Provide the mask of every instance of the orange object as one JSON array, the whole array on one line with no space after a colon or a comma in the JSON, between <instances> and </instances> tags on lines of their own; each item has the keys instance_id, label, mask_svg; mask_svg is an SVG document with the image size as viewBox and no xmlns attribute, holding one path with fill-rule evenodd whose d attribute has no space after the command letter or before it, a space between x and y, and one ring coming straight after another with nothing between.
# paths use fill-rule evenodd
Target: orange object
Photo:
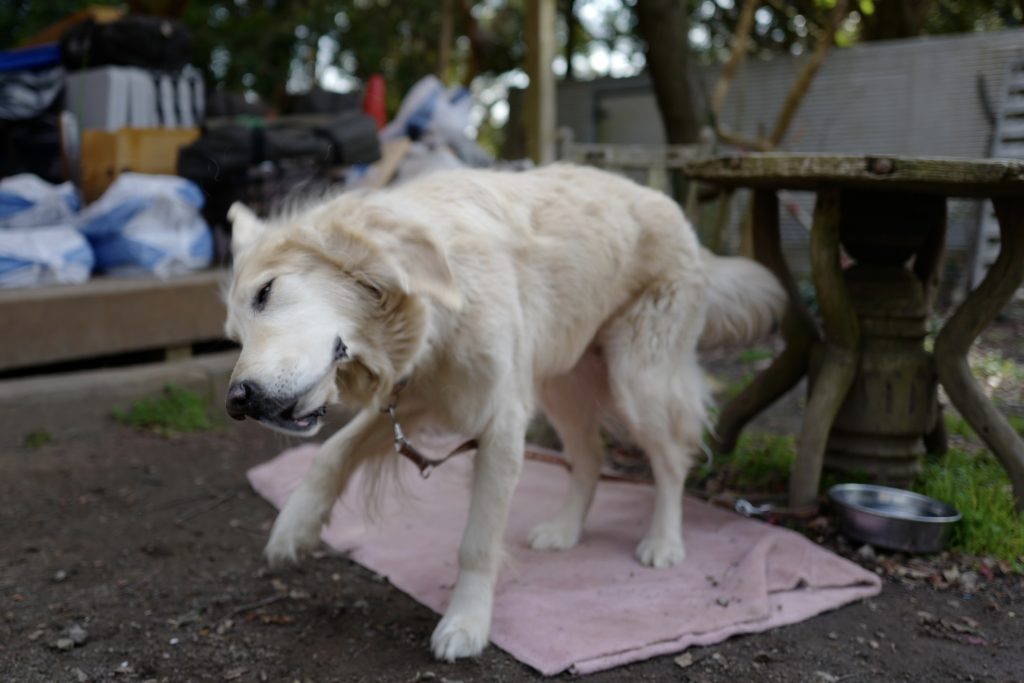
<instances>
[{"instance_id":1,"label":"orange object","mask_svg":"<svg viewBox=\"0 0 1024 683\"><path fill-rule=\"evenodd\" d=\"M378 129L383 128L387 122L386 99L386 85L383 76L379 74L374 74L367 80L363 106L364 111L376 120Z\"/></svg>"}]
</instances>

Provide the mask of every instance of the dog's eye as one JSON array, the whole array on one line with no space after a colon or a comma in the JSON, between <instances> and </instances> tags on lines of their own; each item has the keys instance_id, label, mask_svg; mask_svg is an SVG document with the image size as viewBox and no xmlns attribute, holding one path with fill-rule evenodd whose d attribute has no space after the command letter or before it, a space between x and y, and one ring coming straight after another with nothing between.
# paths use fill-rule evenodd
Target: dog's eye
<instances>
[{"instance_id":1,"label":"dog's eye","mask_svg":"<svg viewBox=\"0 0 1024 683\"><path fill-rule=\"evenodd\" d=\"M384 294L380 289L373 285L360 279L355 281L375 299L379 302L383 300Z\"/></svg>"},{"instance_id":2,"label":"dog's eye","mask_svg":"<svg viewBox=\"0 0 1024 683\"><path fill-rule=\"evenodd\" d=\"M263 311L269 297L274 280L271 279L261 288L255 297L253 303L254 310Z\"/></svg>"}]
</instances>

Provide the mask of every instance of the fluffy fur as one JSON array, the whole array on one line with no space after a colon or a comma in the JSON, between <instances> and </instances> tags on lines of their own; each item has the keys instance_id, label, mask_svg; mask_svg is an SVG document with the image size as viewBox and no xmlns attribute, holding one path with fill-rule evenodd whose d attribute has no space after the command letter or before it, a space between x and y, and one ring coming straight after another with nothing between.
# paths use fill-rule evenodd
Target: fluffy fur
<instances>
[{"instance_id":1,"label":"fluffy fur","mask_svg":"<svg viewBox=\"0 0 1024 683\"><path fill-rule=\"evenodd\" d=\"M318 407L340 401L363 409L347 426L324 442L315 463L277 518L265 553L271 561L293 560L316 544L325 518L357 466L390 453L391 425L380 410L396 381L409 378L400 407L405 428L426 420L478 438L468 522L459 553L460 572L447 610L431 638L434 655L447 660L476 655L486 646L509 501L520 472L526 426L538 403L558 432L573 466L565 502L557 516L533 529L528 540L535 549L561 550L577 543L603 461L599 425L609 415L624 424L649 457L655 479L655 507L649 528L635 551L642 564L664 568L684 559L681 500L684 478L700 446L708 396L697 356L698 344L739 343L767 332L784 310L785 294L771 274L757 263L714 256L701 248L679 207L666 196L609 173L565 164L522 173L459 171L439 173L384 192L346 194L265 225L240 205L233 208L235 269L229 297L228 334L243 345L233 377L234 410L283 430L310 435L319 428ZM248 381L251 393L236 388Z\"/></svg>"}]
</instances>

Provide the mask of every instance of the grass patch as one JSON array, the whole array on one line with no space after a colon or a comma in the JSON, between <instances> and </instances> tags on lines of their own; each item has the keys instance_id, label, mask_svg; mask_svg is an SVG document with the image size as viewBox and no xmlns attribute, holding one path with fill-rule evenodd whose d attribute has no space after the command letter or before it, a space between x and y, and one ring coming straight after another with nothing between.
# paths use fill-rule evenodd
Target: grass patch
<instances>
[{"instance_id":1,"label":"grass patch","mask_svg":"<svg viewBox=\"0 0 1024 683\"><path fill-rule=\"evenodd\" d=\"M725 387L724 392L725 400L730 400L735 397L748 385L752 382L755 376L753 373L747 373L742 377L735 381L730 383Z\"/></svg>"},{"instance_id":2,"label":"grass patch","mask_svg":"<svg viewBox=\"0 0 1024 683\"><path fill-rule=\"evenodd\" d=\"M695 470L695 478L700 481L716 480L718 490L730 489L740 491L751 491L773 493L786 491L790 468L795 457L794 439L789 436L755 433L742 435L733 453L715 459L710 468L703 464Z\"/></svg>"},{"instance_id":3,"label":"grass patch","mask_svg":"<svg viewBox=\"0 0 1024 683\"><path fill-rule=\"evenodd\" d=\"M715 479L720 487L740 491L764 493L778 493L787 491L791 468L795 458L795 437L761 433L742 434L734 452L716 459L710 468L702 466L695 469L695 477L699 480ZM867 471L841 472L825 470L821 477L820 491L827 491L831 486L841 483L869 483L873 479Z\"/></svg>"},{"instance_id":4,"label":"grass patch","mask_svg":"<svg viewBox=\"0 0 1024 683\"><path fill-rule=\"evenodd\" d=\"M1024 416L1018 415L1011 415L1007 417L1007 419L1010 425L1019 435L1024 436Z\"/></svg>"},{"instance_id":5,"label":"grass patch","mask_svg":"<svg viewBox=\"0 0 1024 683\"><path fill-rule=\"evenodd\" d=\"M24 447L31 449L38 449L52 442L53 440L53 435L45 429L31 432L25 435L23 442Z\"/></svg>"},{"instance_id":6,"label":"grass patch","mask_svg":"<svg viewBox=\"0 0 1024 683\"><path fill-rule=\"evenodd\" d=\"M750 364L773 358L774 354L771 350L762 348L755 347L753 348L747 349L740 353L738 359L741 362L745 364Z\"/></svg>"},{"instance_id":7,"label":"grass patch","mask_svg":"<svg viewBox=\"0 0 1024 683\"><path fill-rule=\"evenodd\" d=\"M1011 358L1007 358L996 352L980 352L971 354L969 359L972 373L983 382L990 385L994 383L1004 383L1019 386L1024 382L1024 365L1018 364Z\"/></svg>"},{"instance_id":8,"label":"grass patch","mask_svg":"<svg viewBox=\"0 0 1024 683\"><path fill-rule=\"evenodd\" d=\"M973 430L964 418L958 413L950 409L944 416L945 423L948 435L954 435L966 439L973 439L975 435Z\"/></svg>"},{"instance_id":9,"label":"grass patch","mask_svg":"<svg viewBox=\"0 0 1024 683\"><path fill-rule=\"evenodd\" d=\"M166 436L187 433L206 431L214 426L209 414L207 399L196 393L176 385L168 384L160 395L139 400L127 410L114 409L113 416L115 420L126 425L151 430Z\"/></svg>"},{"instance_id":10,"label":"grass patch","mask_svg":"<svg viewBox=\"0 0 1024 683\"><path fill-rule=\"evenodd\" d=\"M968 440L979 440L974 431L964 418L958 413L951 411L946 413L944 417L948 434L958 436ZM1005 415L1007 420L1012 429L1019 435L1024 436L1024 415Z\"/></svg>"},{"instance_id":11,"label":"grass patch","mask_svg":"<svg viewBox=\"0 0 1024 683\"><path fill-rule=\"evenodd\" d=\"M940 459L927 461L914 489L927 495L949 503L961 511L964 519L952 529L949 548L973 555L990 555L1011 563L1018 572L1024 572L1024 524L1015 511L1014 500L1008 476L992 454L984 450L972 451L953 447Z\"/></svg>"}]
</instances>

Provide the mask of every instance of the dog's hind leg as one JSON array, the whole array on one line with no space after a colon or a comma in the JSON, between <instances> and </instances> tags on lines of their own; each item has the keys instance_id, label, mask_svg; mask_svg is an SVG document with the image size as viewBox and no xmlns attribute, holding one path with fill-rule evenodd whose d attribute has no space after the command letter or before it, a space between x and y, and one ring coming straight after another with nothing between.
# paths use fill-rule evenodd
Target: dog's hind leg
<instances>
[{"instance_id":1,"label":"dog's hind leg","mask_svg":"<svg viewBox=\"0 0 1024 683\"><path fill-rule=\"evenodd\" d=\"M546 380L540 389L539 398L544 412L559 436L572 468L568 490L559 512L551 519L535 526L530 532L528 538L530 546L536 550L558 550L571 548L578 542L584 521L593 499L603 460L603 446L600 435L600 426L607 399L607 374L602 357L595 350L589 350L568 374Z\"/></svg>"},{"instance_id":2,"label":"dog's hind leg","mask_svg":"<svg viewBox=\"0 0 1024 683\"><path fill-rule=\"evenodd\" d=\"M392 437L390 421L384 414L366 409L339 431L322 444L309 470L296 490L292 493L275 521L264 553L272 565L297 561L301 553L315 548L319 542L321 530L334 504L351 476L366 459L388 453Z\"/></svg>"},{"instance_id":3,"label":"dog's hind leg","mask_svg":"<svg viewBox=\"0 0 1024 683\"><path fill-rule=\"evenodd\" d=\"M612 399L619 415L649 458L655 481L655 505L647 534L637 547L637 557L645 566L664 567L674 565L686 557L682 534L682 497L685 478L694 455L699 451L706 417L707 391L696 353L697 342L703 326L705 305L703 283L664 282L650 287L607 327L604 342Z\"/></svg>"},{"instance_id":4,"label":"dog's hind leg","mask_svg":"<svg viewBox=\"0 0 1024 683\"><path fill-rule=\"evenodd\" d=\"M458 553L459 574L451 594L449 604L431 639L433 652L437 658L450 661L478 655L487 644L494 597L494 589L503 555L503 538L512 496L522 467L524 439L528 412L522 406L510 406L499 411L498 416L478 439L479 447L475 456L471 498L467 524Z\"/></svg>"}]
</instances>

